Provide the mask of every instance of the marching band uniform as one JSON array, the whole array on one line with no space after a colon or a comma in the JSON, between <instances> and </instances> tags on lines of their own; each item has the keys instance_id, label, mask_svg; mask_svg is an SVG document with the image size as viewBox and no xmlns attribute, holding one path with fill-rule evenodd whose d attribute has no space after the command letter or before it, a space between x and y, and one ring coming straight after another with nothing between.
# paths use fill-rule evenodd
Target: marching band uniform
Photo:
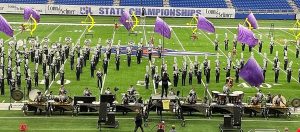
<instances>
[{"instance_id":1,"label":"marching band uniform","mask_svg":"<svg viewBox=\"0 0 300 132\"><path fill-rule=\"evenodd\" d=\"M98 80L97 81L97 85L99 89L102 88L102 79L103 73L101 71L97 71L96 75Z\"/></svg>"}]
</instances>

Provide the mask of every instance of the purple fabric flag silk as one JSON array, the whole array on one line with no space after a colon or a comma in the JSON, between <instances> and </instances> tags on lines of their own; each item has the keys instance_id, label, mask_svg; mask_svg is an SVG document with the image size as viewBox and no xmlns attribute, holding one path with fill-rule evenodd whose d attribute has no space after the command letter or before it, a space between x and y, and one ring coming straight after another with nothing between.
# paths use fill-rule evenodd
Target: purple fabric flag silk
<instances>
[{"instance_id":1,"label":"purple fabric flag silk","mask_svg":"<svg viewBox=\"0 0 300 132\"><path fill-rule=\"evenodd\" d=\"M164 37L168 38L169 40L171 37L171 29L167 23L160 18L158 16L156 19L154 30L154 32L158 33Z\"/></svg>"},{"instance_id":2,"label":"purple fabric flag silk","mask_svg":"<svg viewBox=\"0 0 300 132\"><path fill-rule=\"evenodd\" d=\"M122 15L119 20L119 22L123 24L124 26L128 31L132 29L131 28L133 27L133 21L130 14L128 13L130 12L124 11Z\"/></svg>"},{"instance_id":3,"label":"purple fabric flag silk","mask_svg":"<svg viewBox=\"0 0 300 132\"><path fill-rule=\"evenodd\" d=\"M248 22L252 25L250 26L254 28L252 29L257 29L258 28L258 24L256 19L253 13L250 13L247 17ZM246 21L246 25L249 26L247 22Z\"/></svg>"},{"instance_id":4,"label":"purple fabric flag silk","mask_svg":"<svg viewBox=\"0 0 300 132\"><path fill-rule=\"evenodd\" d=\"M241 70L239 74L246 82L252 86L258 87L262 84L264 79L263 74L263 72L261 68L257 62L253 57L250 57L247 62Z\"/></svg>"},{"instance_id":5,"label":"purple fabric flag silk","mask_svg":"<svg viewBox=\"0 0 300 132\"><path fill-rule=\"evenodd\" d=\"M239 24L238 29L238 41L242 43L244 43L250 46L251 47L255 47L258 43L258 39L256 38L255 37L253 32L247 28Z\"/></svg>"},{"instance_id":6,"label":"purple fabric flag silk","mask_svg":"<svg viewBox=\"0 0 300 132\"><path fill-rule=\"evenodd\" d=\"M197 28L203 30L207 32L214 33L215 33L215 29L213 23L212 23L204 17L200 15L199 14L198 19Z\"/></svg>"},{"instance_id":7,"label":"purple fabric flag silk","mask_svg":"<svg viewBox=\"0 0 300 132\"><path fill-rule=\"evenodd\" d=\"M13 37L13 33L14 35L13 31L14 32L10 25L2 15L0 15L0 31L11 37Z\"/></svg>"},{"instance_id":8,"label":"purple fabric flag silk","mask_svg":"<svg viewBox=\"0 0 300 132\"><path fill-rule=\"evenodd\" d=\"M38 22L40 22L40 14L35 10L30 7L25 7L24 10L24 20L29 20L31 15L32 15L33 18Z\"/></svg>"}]
</instances>

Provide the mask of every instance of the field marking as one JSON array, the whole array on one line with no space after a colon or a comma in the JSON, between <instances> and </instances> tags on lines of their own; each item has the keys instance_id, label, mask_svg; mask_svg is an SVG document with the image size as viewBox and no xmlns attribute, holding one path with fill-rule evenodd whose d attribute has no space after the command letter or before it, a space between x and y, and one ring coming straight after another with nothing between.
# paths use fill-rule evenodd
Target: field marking
<instances>
[{"instance_id":1,"label":"field marking","mask_svg":"<svg viewBox=\"0 0 300 132\"><path fill-rule=\"evenodd\" d=\"M90 26L90 24L71 23L39 23L39 25L55 25L72 26ZM179 25L169 25L170 27L179 28L191 28L196 26ZM237 26L230 26L226 27L222 26L215 26L215 28L220 29L237 29ZM273 28L276 30L280 29L287 30L300 30L299 28L290 28L281 27L277 28ZM109 26L113 27L115 25L113 24L94 24L94 26ZM155 26L150 24L148 25L137 25L137 27L142 26L149 27L153 27ZM257 29L263 29L268 30L271 28L269 27L260 27ZM23 22L10 22L10 24L23 24ZM121 25L119 26L124 26L122 25Z\"/></svg>"},{"instance_id":2,"label":"field marking","mask_svg":"<svg viewBox=\"0 0 300 132\"><path fill-rule=\"evenodd\" d=\"M266 35L261 32L257 30L254 30L257 32L261 34L263 34L263 36L266 36L264 37L268 38L267 35ZM283 45L276 40L274 40L274 42L279 44L281 46L285 46ZM288 50L295 54L296 54L294 51L289 48L288 49ZM279 30L282 31L282 29Z\"/></svg>"},{"instance_id":3,"label":"field marking","mask_svg":"<svg viewBox=\"0 0 300 132\"><path fill-rule=\"evenodd\" d=\"M143 26L144 36L145 45L148 45L146 34L145 28L146 20L144 17L144 22Z\"/></svg>"},{"instance_id":4,"label":"field marking","mask_svg":"<svg viewBox=\"0 0 300 132\"><path fill-rule=\"evenodd\" d=\"M100 101L100 95L102 94L105 82L107 74L104 74L104 76L101 89L100 92L99 99ZM117 30L113 30L112 38L111 42L113 42L111 44L113 45L115 37L116 31ZM110 62L110 59L108 62L108 66L109 66ZM108 71L108 67L107 68L107 73Z\"/></svg>"},{"instance_id":5,"label":"field marking","mask_svg":"<svg viewBox=\"0 0 300 132\"><path fill-rule=\"evenodd\" d=\"M86 26L85 30L83 31L81 35L77 40L76 44L74 45L72 50L76 47L79 42L80 44L80 41L86 31L88 27ZM51 82L48 89L45 91L45 94L49 91L52 85L59 73L59 71L55 76L53 80ZM68 59L65 60L63 65L65 65L65 63L66 63ZM60 71L62 68L61 66Z\"/></svg>"},{"instance_id":6,"label":"field marking","mask_svg":"<svg viewBox=\"0 0 300 132\"><path fill-rule=\"evenodd\" d=\"M156 94L157 92L155 88L155 82L154 77L152 80L154 92L156 96ZM150 61L148 61L148 62L150 66L149 70L152 66L152 65Z\"/></svg>"},{"instance_id":7,"label":"field marking","mask_svg":"<svg viewBox=\"0 0 300 132\"><path fill-rule=\"evenodd\" d=\"M178 42L184 51L186 51L184 47L183 46L183 45L176 34L174 30L172 30ZM207 90L207 92L211 99L212 99L212 96L208 90L208 87L206 87L205 83L201 77L201 81L204 87L204 90ZM189 56L187 56L190 62L191 64L192 62Z\"/></svg>"},{"instance_id":8,"label":"field marking","mask_svg":"<svg viewBox=\"0 0 300 132\"><path fill-rule=\"evenodd\" d=\"M264 57L261 52L260 54L255 48L253 48L257 53L258 54L262 57L263 60ZM266 59L272 64L275 64L267 57ZM279 67L280 70L283 71L286 75L287 73L287 72L281 69L283 68ZM294 80L299 83L293 76L291 76L293 80ZM233 34L235 33L231 32L229 29L225 29L228 31L232 34Z\"/></svg>"}]
</instances>

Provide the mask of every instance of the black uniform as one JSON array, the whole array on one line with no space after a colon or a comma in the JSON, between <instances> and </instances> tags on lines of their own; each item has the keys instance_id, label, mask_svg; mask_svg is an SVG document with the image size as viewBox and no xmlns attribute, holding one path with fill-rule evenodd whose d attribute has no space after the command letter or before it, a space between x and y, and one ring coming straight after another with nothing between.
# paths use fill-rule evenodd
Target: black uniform
<instances>
[{"instance_id":1,"label":"black uniform","mask_svg":"<svg viewBox=\"0 0 300 132\"><path fill-rule=\"evenodd\" d=\"M4 82L4 77L0 76L0 83L1 95L4 95L5 93L5 92L4 85L5 87Z\"/></svg>"},{"instance_id":2,"label":"black uniform","mask_svg":"<svg viewBox=\"0 0 300 132\"><path fill-rule=\"evenodd\" d=\"M286 56L284 59L284 70L287 70L288 62L288 58Z\"/></svg>"},{"instance_id":3,"label":"black uniform","mask_svg":"<svg viewBox=\"0 0 300 132\"><path fill-rule=\"evenodd\" d=\"M108 59L104 59L103 62L104 75L105 74L107 74L108 63Z\"/></svg>"},{"instance_id":4,"label":"black uniform","mask_svg":"<svg viewBox=\"0 0 300 132\"><path fill-rule=\"evenodd\" d=\"M36 70L34 71L34 75L35 87L39 86L38 85L39 75L38 74L38 70Z\"/></svg>"},{"instance_id":5,"label":"black uniform","mask_svg":"<svg viewBox=\"0 0 300 132\"><path fill-rule=\"evenodd\" d=\"M272 42L270 42L270 54L274 53L273 52L273 49L274 43Z\"/></svg>"},{"instance_id":6,"label":"black uniform","mask_svg":"<svg viewBox=\"0 0 300 132\"><path fill-rule=\"evenodd\" d=\"M216 79L216 83L220 83L219 82L220 78L219 80L220 76L220 68L218 67L216 67L215 72Z\"/></svg>"},{"instance_id":7,"label":"black uniform","mask_svg":"<svg viewBox=\"0 0 300 132\"><path fill-rule=\"evenodd\" d=\"M252 52L252 48L253 47L249 46L249 52Z\"/></svg>"},{"instance_id":8,"label":"black uniform","mask_svg":"<svg viewBox=\"0 0 300 132\"><path fill-rule=\"evenodd\" d=\"M242 51L246 50L245 49L245 43L242 43Z\"/></svg>"},{"instance_id":9,"label":"black uniform","mask_svg":"<svg viewBox=\"0 0 300 132\"><path fill-rule=\"evenodd\" d=\"M189 85L192 85L193 72L191 71L189 71Z\"/></svg>"},{"instance_id":10,"label":"black uniform","mask_svg":"<svg viewBox=\"0 0 300 132\"><path fill-rule=\"evenodd\" d=\"M53 81L55 78L55 64L52 64L51 67L51 80Z\"/></svg>"},{"instance_id":11,"label":"black uniform","mask_svg":"<svg viewBox=\"0 0 300 132\"><path fill-rule=\"evenodd\" d=\"M117 60L115 60L116 66L116 70L119 71L120 61L120 56L118 54L115 59Z\"/></svg>"},{"instance_id":12,"label":"black uniform","mask_svg":"<svg viewBox=\"0 0 300 132\"><path fill-rule=\"evenodd\" d=\"M142 50L143 49L139 48L136 53L137 59L137 64L140 64L141 63L142 51Z\"/></svg>"},{"instance_id":13,"label":"black uniform","mask_svg":"<svg viewBox=\"0 0 300 132\"><path fill-rule=\"evenodd\" d=\"M94 71L96 67L95 62L93 61L91 61L90 69L91 71L91 77L94 78Z\"/></svg>"},{"instance_id":14,"label":"black uniform","mask_svg":"<svg viewBox=\"0 0 300 132\"><path fill-rule=\"evenodd\" d=\"M273 70L275 70L275 83L278 83L279 71L280 70L279 67L277 67Z\"/></svg>"},{"instance_id":15,"label":"black uniform","mask_svg":"<svg viewBox=\"0 0 300 132\"><path fill-rule=\"evenodd\" d=\"M296 46L296 58L299 58L299 54L300 50L299 52L299 46Z\"/></svg>"},{"instance_id":16,"label":"black uniform","mask_svg":"<svg viewBox=\"0 0 300 132\"><path fill-rule=\"evenodd\" d=\"M202 83L202 70L200 69L201 70L197 70L196 75L197 79L197 83L200 84Z\"/></svg>"},{"instance_id":17,"label":"black uniform","mask_svg":"<svg viewBox=\"0 0 300 132\"><path fill-rule=\"evenodd\" d=\"M263 68L263 73L264 81L262 82L265 82L266 68L266 67Z\"/></svg>"},{"instance_id":18,"label":"black uniform","mask_svg":"<svg viewBox=\"0 0 300 132\"><path fill-rule=\"evenodd\" d=\"M291 68L287 68L287 82L290 83L292 74L292 69Z\"/></svg>"},{"instance_id":19,"label":"black uniform","mask_svg":"<svg viewBox=\"0 0 300 132\"><path fill-rule=\"evenodd\" d=\"M96 75L98 80L97 81L97 85L100 90L102 87L102 79L103 73L99 71L97 71Z\"/></svg>"},{"instance_id":20,"label":"black uniform","mask_svg":"<svg viewBox=\"0 0 300 132\"><path fill-rule=\"evenodd\" d=\"M224 40L225 50L226 51L228 51L228 41L230 40L226 39Z\"/></svg>"},{"instance_id":21,"label":"black uniform","mask_svg":"<svg viewBox=\"0 0 300 132\"><path fill-rule=\"evenodd\" d=\"M235 68L234 66L235 70L235 78L236 76L235 82L238 83L239 83L239 76L240 68L236 66Z\"/></svg>"},{"instance_id":22,"label":"black uniform","mask_svg":"<svg viewBox=\"0 0 300 132\"><path fill-rule=\"evenodd\" d=\"M155 85L155 89L157 89L160 81L160 76L157 74L155 74L154 77Z\"/></svg>"},{"instance_id":23,"label":"black uniform","mask_svg":"<svg viewBox=\"0 0 300 132\"><path fill-rule=\"evenodd\" d=\"M259 42L259 53L261 53L263 45L263 41L261 39Z\"/></svg>"},{"instance_id":24,"label":"black uniform","mask_svg":"<svg viewBox=\"0 0 300 132\"><path fill-rule=\"evenodd\" d=\"M31 92L32 86L31 77L29 75L27 79L26 77L26 83L27 91L27 95L29 95L30 90Z\"/></svg>"},{"instance_id":25,"label":"black uniform","mask_svg":"<svg viewBox=\"0 0 300 132\"><path fill-rule=\"evenodd\" d=\"M236 50L237 44L237 40L234 40L233 43L233 48L234 46Z\"/></svg>"},{"instance_id":26,"label":"black uniform","mask_svg":"<svg viewBox=\"0 0 300 132\"><path fill-rule=\"evenodd\" d=\"M205 69L206 75L205 74L206 78L206 83L208 84L210 81L210 69L211 71L210 67L208 67Z\"/></svg>"},{"instance_id":27,"label":"black uniform","mask_svg":"<svg viewBox=\"0 0 300 132\"><path fill-rule=\"evenodd\" d=\"M215 47L215 51L218 51L218 45L219 47L218 42L219 41L215 41L214 44L216 45L214 45Z\"/></svg>"},{"instance_id":28,"label":"black uniform","mask_svg":"<svg viewBox=\"0 0 300 132\"><path fill-rule=\"evenodd\" d=\"M81 70L80 65L77 65L76 68L76 78L78 82L80 79L80 68Z\"/></svg>"},{"instance_id":29,"label":"black uniform","mask_svg":"<svg viewBox=\"0 0 300 132\"><path fill-rule=\"evenodd\" d=\"M164 93L166 98L167 97L168 91L168 82L170 81L169 77L167 73L164 73L163 77L162 78L162 89L161 96L162 98Z\"/></svg>"},{"instance_id":30,"label":"black uniform","mask_svg":"<svg viewBox=\"0 0 300 132\"><path fill-rule=\"evenodd\" d=\"M185 67L182 71L182 86L185 86L185 82L187 74L187 71Z\"/></svg>"},{"instance_id":31,"label":"black uniform","mask_svg":"<svg viewBox=\"0 0 300 132\"><path fill-rule=\"evenodd\" d=\"M178 72L174 72L173 75L174 87L177 87L179 78L179 73Z\"/></svg>"},{"instance_id":32,"label":"black uniform","mask_svg":"<svg viewBox=\"0 0 300 132\"><path fill-rule=\"evenodd\" d=\"M73 52L70 56L70 62L71 70L75 69L74 68L74 55Z\"/></svg>"},{"instance_id":33,"label":"black uniform","mask_svg":"<svg viewBox=\"0 0 300 132\"><path fill-rule=\"evenodd\" d=\"M130 67L131 61L131 52L128 52L127 55L127 63L128 67Z\"/></svg>"},{"instance_id":34,"label":"black uniform","mask_svg":"<svg viewBox=\"0 0 300 132\"><path fill-rule=\"evenodd\" d=\"M48 90L49 88L49 82L50 84L49 77L50 76L47 71L44 75L45 77L45 90Z\"/></svg>"},{"instance_id":35,"label":"black uniform","mask_svg":"<svg viewBox=\"0 0 300 132\"><path fill-rule=\"evenodd\" d=\"M149 84L150 76L147 72L145 75L145 84L147 90L149 88Z\"/></svg>"},{"instance_id":36,"label":"black uniform","mask_svg":"<svg viewBox=\"0 0 300 132\"><path fill-rule=\"evenodd\" d=\"M64 85L64 71L62 69L60 72L60 84L63 85Z\"/></svg>"},{"instance_id":37,"label":"black uniform","mask_svg":"<svg viewBox=\"0 0 300 132\"><path fill-rule=\"evenodd\" d=\"M17 71L16 76L17 85L20 89L21 85L21 73L19 72L18 73Z\"/></svg>"}]
</instances>

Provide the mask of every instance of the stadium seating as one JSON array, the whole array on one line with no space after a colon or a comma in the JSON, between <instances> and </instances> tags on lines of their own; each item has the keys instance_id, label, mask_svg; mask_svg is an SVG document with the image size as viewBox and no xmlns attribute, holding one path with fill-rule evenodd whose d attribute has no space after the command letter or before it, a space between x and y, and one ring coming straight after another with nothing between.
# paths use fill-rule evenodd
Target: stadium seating
<instances>
[{"instance_id":1,"label":"stadium seating","mask_svg":"<svg viewBox=\"0 0 300 132\"><path fill-rule=\"evenodd\" d=\"M298 8L300 7L300 0L294 0L294 1Z\"/></svg>"},{"instance_id":2,"label":"stadium seating","mask_svg":"<svg viewBox=\"0 0 300 132\"><path fill-rule=\"evenodd\" d=\"M55 0L55 4L59 4L70 5L99 5L108 6L112 6L113 4L113 0Z\"/></svg>"},{"instance_id":3,"label":"stadium seating","mask_svg":"<svg viewBox=\"0 0 300 132\"><path fill-rule=\"evenodd\" d=\"M13 3L28 4L43 4L48 2L48 0L0 0L0 3Z\"/></svg>"},{"instance_id":4,"label":"stadium seating","mask_svg":"<svg viewBox=\"0 0 300 132\"><path fill-rule=\"evenodd\" d=\"M227 8L227 4L226 6L225 0L170 0L169 3L171 7L184 7L201 8Z\"/></svg>"},{"instance_id":5,"label":"stadium seating","mask_svg":"<svg viewBox=\"0 0 300 132\"><path fill-rule=\"evenodd\" d=\"M232 0L233 6L238 9L284 9L284 10L288 9L292 9L289 5L287 1L285 0Z\"/></svg>"},{"instance_id":6,"label":"stadium seating","mask_svg":"<svg viewBox=\"0 0 300 132\"><path fill-rule=\"evenodd\" d=\"M163 0L120 0L120 6L139 6L143 5L141 6L157 7L162 7L163 5Z\"/></svg>"}]
</instances>

